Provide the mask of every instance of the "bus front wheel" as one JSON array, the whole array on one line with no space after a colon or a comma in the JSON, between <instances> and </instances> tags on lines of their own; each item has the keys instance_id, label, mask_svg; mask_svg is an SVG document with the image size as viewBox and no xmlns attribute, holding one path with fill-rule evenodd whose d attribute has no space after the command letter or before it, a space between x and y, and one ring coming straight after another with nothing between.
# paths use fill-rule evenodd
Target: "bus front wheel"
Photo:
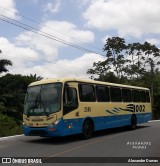
<instances>
[{"instance_id":1,"label":"bus front wheel","mask_svg":"<svg viewBox=\"0 0 160 166\"><path fill-rule=\"evenodd\" d=\"M93 131L93 126L91 120L88 119L84 121L83 126L83 131L82 135L83 133L83 138L86 139L88 139L92 137Z\"/></svg>"}]
</instances>

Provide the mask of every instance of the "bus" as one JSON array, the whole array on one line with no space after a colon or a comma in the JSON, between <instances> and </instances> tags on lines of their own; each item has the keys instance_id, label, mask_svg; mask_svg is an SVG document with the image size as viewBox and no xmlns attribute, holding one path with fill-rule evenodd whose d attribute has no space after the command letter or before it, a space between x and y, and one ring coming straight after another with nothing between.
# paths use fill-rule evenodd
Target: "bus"
<instances>
[{"instance_id":1,"label":"bus","mask_svg":"<svg viewBox=\"0 0 160 166\"><path fill-rule=\"evenodd\" d=\"M90 80L86 80L73 78L60 78L58 79L51 79L43 80L31 83L28 87L25 98L24 106L23 121L23 131L26 136L36 136L47 137L64 136L76 134L81 133L85 139L89 139L92 135L94 131L125 126L130 126L131 129L135 129L138 123L143 123L149 121L152 117L151 103L150 92L148 88L139 87L113 83Z\"/></svg>"}]
</instances>

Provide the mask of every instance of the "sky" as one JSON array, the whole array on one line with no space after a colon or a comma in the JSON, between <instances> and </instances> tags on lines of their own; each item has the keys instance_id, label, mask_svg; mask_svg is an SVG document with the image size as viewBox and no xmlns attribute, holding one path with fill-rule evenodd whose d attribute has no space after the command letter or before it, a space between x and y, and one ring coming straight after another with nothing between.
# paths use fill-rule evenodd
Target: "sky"
<instances>
[{"instance_id":1,"label":"sky","mask_svg":"<svg viewBox=\"0 0 160 166\"><path fill-rule=\"evenodd\" d=\"M92 68L94 62L102 61L105 60L105 53L103 49L105 42L108 37L123 37L126 42L138 42L142 43L145 41L160 47L160 0L80 0L18 0L0 0L0 49L3 53L0 53L0 59L10 59L14 66L8 67L9 73L26 75L35 74L44 78L72 77L85 78L89 78L90 75L86 74L88 68ZM24 25L31 27L33 32L24 29ZM15 25L20 23L21 23L21 27ZM8 23L12 21L14 24Z\"/></svg>"}]
</instances>

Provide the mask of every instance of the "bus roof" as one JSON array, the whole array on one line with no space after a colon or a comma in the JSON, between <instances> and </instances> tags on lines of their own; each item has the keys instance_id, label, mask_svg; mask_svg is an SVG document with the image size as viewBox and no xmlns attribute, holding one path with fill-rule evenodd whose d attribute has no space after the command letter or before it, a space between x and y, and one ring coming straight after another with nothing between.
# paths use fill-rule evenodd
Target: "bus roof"
<instances>
[{"instance_id":1,"label":"bus roof","mask_svg":"<svg viewBox=\"0 0 160 166\"><path fill-rule=\"evenodd\" d=\"M132 88L146 90L150 90L147 88L142 87L127 85L123 84L119 84L107 82L98 81L85 79L73 78L55 78L53 79L46 79L34 82L29 85L30 86L28 87L33 86L39 85L52 83L59 82L63 82L61 83L68 82L79 82L83 83L98 84L102 85L115 86L119 87Z\"/></svg>"}]
</instances>

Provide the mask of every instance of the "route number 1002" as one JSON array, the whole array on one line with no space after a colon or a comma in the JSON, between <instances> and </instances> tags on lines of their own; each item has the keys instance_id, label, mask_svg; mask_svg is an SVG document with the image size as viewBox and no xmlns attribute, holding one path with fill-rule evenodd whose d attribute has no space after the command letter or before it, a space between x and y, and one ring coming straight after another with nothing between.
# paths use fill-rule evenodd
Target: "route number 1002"
<instances>
[{"instance_id":1,"label":"route number 1002","mask_svg":"<svg viewBox=\"0 0 160 166\"><path fill-rule=\"evenodd\" d=\"M134 112L145 112L145 105L135 105L134 108Z\"/></svg>"}]
</instances>

